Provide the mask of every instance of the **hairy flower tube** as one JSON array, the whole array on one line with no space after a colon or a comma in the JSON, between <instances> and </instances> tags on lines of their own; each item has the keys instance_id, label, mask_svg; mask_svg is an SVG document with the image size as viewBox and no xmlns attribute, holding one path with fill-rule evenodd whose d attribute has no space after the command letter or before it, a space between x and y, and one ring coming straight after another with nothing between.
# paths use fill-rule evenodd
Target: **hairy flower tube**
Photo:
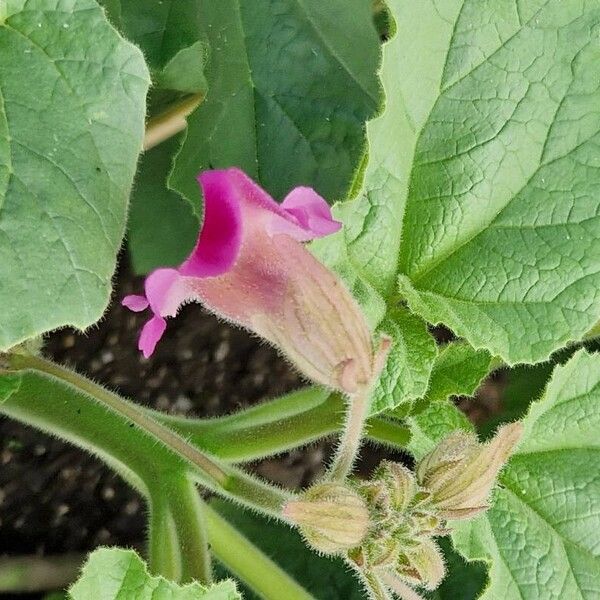
<instances>
[{"instance_id":1,"label":"hairy flower tube","mask_svg":"<svg viewBox=\"0 0 600 600\"><path fill-rule=\"evenodd\" d=\"M356 302L337 276L320 263L302 243L340 230L341 224L333 219L328 204L311 188L297 187L279 204L239 169L204 171L197 177L204 196L204 221L195 247L189 257L177 268L159 268L145 279L145 296L131 295L122 300L125 306L136 312L150 308L153 315L143 328L139 340L139 347L146 357L152 354L166 327L166 317L175 316L180 306L191 301L198 301L216 315L246 328L277 346L304 375L315 382L350 394L369 385L377 368L370 331Z\"/></svg>"}]
</instances>

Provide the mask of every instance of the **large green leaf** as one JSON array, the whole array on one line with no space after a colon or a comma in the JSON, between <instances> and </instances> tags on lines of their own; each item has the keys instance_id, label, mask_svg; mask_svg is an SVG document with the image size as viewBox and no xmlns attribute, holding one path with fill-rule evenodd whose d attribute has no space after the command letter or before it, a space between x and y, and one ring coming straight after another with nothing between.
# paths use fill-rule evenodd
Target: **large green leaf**
<instances>
[{"instance_id":1,"label":"large green leaf","mask_svg":"<svg viewBox=\"0 0 600 600\"><path fill-rule=\"evenodd\" d=\"M116 256L124 230L127 200L142 139L148 74L141 53L117 35L94 0L73 0L64 6L54 0L22 0L5 3L0 20L0 218L0 350L66 323L85 328L100 318L108 302Z\"/></svg>"},{"instance_id":2,"label":"large green leaf","mask_svg":"<svg viewBox=\"0 0 600 600\"><path fill-rule=\"evenodd\" d=\"M92 553L83 567L81 576L68 592L72 600L237 600L241 600L241 595L237 592L235 583L230 580L218 582L207 588L196 582L186 585L178 585L159 576L151 576L142 560L134 551L117 548L100 548Z\"/></svg>"},{"instance_id":3,"label":"large green leaf","mask_svg":"<svg viewBox=\"0 0 600 600\"><path fill-rule=\"evenodd\" d=\"M170 183L191 201L196 210L200 212L200 195L195 178L201 169L240 166L275 196L280 197L297 184L311 185L331 201L344 197L364 149L364 121L374 113L379 103L379 91L375 72L378 61L379 45L371 16L370 2L366 0L282 0L278 2L267 0L198 0L204 31L210 47L210 58L206 73L209 89L206 99L188 120L187 137L177 158Z\"/></svg>"},{"instance_id":4,"label":"large green leaf","mask_svg":"<svg viewBox=\"0 0 600 600\"><path fill-rule=\"evenodd\" d=\"M493 600L568 599L595 600L600 597L600 437L600 356L581 350L565 365L556 368L543 398L532 406L524 421L523 440L501 477L502 488L497 491L492 509L475 521L461 525L454 537L458 548L467 558L491 561L491 584L482 598Z\"/></svg>"},{"instance_id":5,"label":"large green leaf","mask_svg":"<svg viewBox=\"0 0 600 600\"><path fill-rule=\"evenodd\" d=\"M401 289L413 308L431 321L444 321L476 346L488 348L510 362L543 360L556 348L583 335L596 321L600 310L600 222L598 218L600 173L600 117L599 113L600 40L595 32L600 22L600 7L596 1L562 0L483 3L477 0L466 0L455 25L444 68L440 94L422 130L415 151L405 218L401 257Z\"/></svg>"},{"instance_id":6,"label":"large green leaf","mask_svg":"<svg viewBox=\"0 0 600 600\"><path fill-rule=\"evenodd\" d=\"M380 75L385 94L385 107L379 116L367 124L368 158L361 187L355 199L337 207L337 214L344 223L344 229L327 243L342 242L346 256L344 260L342 250L336 250L337 263L344 262L387 299L395 293L403 218L414 152L422 128L437 98L447 49L450 42L454 21L463 0L448 0L443 3L430 1L391 0L388 4L396 23L395 34L384 46ZM318 249L330 262L329 251Z\"/></svg>"},{"instance_id":7,"label":"large green leaf","mask_svg":"<svg viewBox=\"0 0 600 600\"><path fill-rule=\"evenodd\" d=\"M485 348L511 363L540 361L570 340L579 338L597 321L600 310L600 229L598 188L600 183L600 89L597 84L600 71L600 7L595 0L499 0L495 2L476 0L421 1L390 0L390 7L397 24L396 36L384 48L382 77L386 94L386 112L368 125L369 160L359 198L341 208L348 259L358 273L385 297L391 296L399 272L401 293L412 309L431 322L443 322L478 348Z\"/></svg>"}]
</instances>

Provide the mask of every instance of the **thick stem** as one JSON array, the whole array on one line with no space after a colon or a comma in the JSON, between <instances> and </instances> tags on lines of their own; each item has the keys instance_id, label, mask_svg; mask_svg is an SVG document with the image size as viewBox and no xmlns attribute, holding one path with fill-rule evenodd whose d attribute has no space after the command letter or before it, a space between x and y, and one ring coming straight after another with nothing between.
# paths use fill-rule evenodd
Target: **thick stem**
<instances>
[{"instance_id":1,"label":"thick stem","mask_svg":"<svg viewBox=\"0 0 600 600\"><path fill-rule=\"evenodd\" d=\"M143 408L112 393L69 370L39 358L26 355L8 355L9 367L23 372L23 382L16 393L12 394L0 407L2 412L68 440L85 449L100 456L136 487L145 493L160 472L185 471L198 483L224 496L235 500L272 517L281 518L281 506L293 495L276 487L263 482L231 466L222 464L190 444L185 439L162 424L156 422Z\"/></svg>"},{"instance_id":2,"label":"thick stem","mask_svg":"<svg viewBox=\"0 0 600 600\"><path fill-rule=\"evenodd\" d=\"M283 452L339 431L342 425L344 405L343 399L338 395L329 396L329 392L316 388L308 388L251 407L231 415L206 419L189 419L167 415L152 411L152 416L176 431L193 443L205 449L221 459L233 462L249 461Z\"/></svg>"},{"instance_id":3,"label":"thick stem","mask_svg":"<svg viewBox=\"0 0 600 600\"><path fill-rule=\"evenodd\" d=\"M34 369L57 377L77 388L126 418L139 427L152 434L165 445L171 448L198 467L217 484L221 484L227 481L228 475L214 460L188 444L184 439L163 425L157 422L138 406L111 392L99 385L72 371L44 359L30 355L12 354L9 359L10 366L17 369Z\"/></svg>"},{"instance_id":4,"label":"thick stem","mask_svg":"<svg viewBox=\"0 0 600 600\"><path fill-rule=\"evenodd\" d=\"M165 497L160 491L150 490L149 505L148 556L149 570L156 575L161 575L167 579L174 581L180 581L182 574L182 558L174 520Z\"/></svg>"},{"instance_id":5,"label":"thick stem","mask_svg":"<svg viewBox=\"0 0 600 600\"><path fill-rule=\"evenodd\" d=\"M182 570L181 580L185 583L196 580L204 584L210 584L212 579L211 561L204 512L198 491L185 474L181 474L164 483L167 492L170 511L175 523L181 558Z\"/></svg>"},{"instance_id":6,"label":"thick stem","mask_svg":"<svg viewBox=\"0 0 600 600\"><path fill-rule=\"evenodd\" d=\"M193 419L174 416L147 409L153 418L176 431L192 443L222 460L229 462L246 462L280 453L309 443L340 431L344 423L344 400L340 394L331 394L319 388L307 388L296 392L270 400L231 415L206 419ZM373 417L368 420L365 435L373 442L399 449L405 448L410 438L410 431L407 426L396 420L391 420L380 417Z\"/></svg>"},{"instance_id":7,"label":"thick stem","mask_svg":"<svg viewBox=\"0 0 600 600\"><path fill-rule=\"evenodd\" d=\"M143 149L148 150L156 146L185 129L187 125L186 117L199 105L203 98L202 94L197 94L187 98L171 107L163 113L150 119L147 124L143 144Z\"/></svg>"},{"instance_id":8,"label":"thick stem","mask_svg":"<svg viewBox=\"0 0 600 600\"><path fill-rule=\"evenodd\" d=\"M332 463L326 476L326 480L343 482L350 472L358 453L362 440L363 431L370 404L370 387L365 386L360 388L355 394L349 395L347 406L346 424L338 447Z\"/></svg>"},{"instance_id":9,"label":"thick stem","mask_svg":"<svg viewBox=\"0 0 600 600\"><path fill-rule=\"evenodd\" d=\"M262 598L269 600L316 600L309 593L250 541L209 506L205 504L206 523L212 551L216 558L230 571L241 579L255 592Z\"/></svg>"}]
</instances>

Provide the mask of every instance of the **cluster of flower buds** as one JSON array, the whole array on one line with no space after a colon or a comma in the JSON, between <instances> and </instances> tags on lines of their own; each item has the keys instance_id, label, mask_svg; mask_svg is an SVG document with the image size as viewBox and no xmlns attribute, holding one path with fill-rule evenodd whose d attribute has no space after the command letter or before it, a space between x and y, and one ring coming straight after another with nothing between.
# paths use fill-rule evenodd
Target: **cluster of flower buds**
<instances>
[{"instance_id":1,"label":"cluster of flower buds","mask_svg":"<svg viewBox=\"0 0 600 600\"><path fill-rule=\"evenodd\" d=\"M301 499L288 502L284 508L284 515L298 526L308 544L321 553L342 555L370 586L372 598L388 598L390 591L404 598L419 598L413 587L434 590L441 582L445 573L443 557L435 538L449 533L447 520L470 519L486 509L488 499L499 471L508 459L521 434L521 424L515 423L500 428L495 437L487 443L479 443L474 433L454 432L443 440L417 464L415 472L398 463L383 461L369 481L359 481L347 485L327 483L317 484L305 492Z\"/></svg>"}]
</instances>

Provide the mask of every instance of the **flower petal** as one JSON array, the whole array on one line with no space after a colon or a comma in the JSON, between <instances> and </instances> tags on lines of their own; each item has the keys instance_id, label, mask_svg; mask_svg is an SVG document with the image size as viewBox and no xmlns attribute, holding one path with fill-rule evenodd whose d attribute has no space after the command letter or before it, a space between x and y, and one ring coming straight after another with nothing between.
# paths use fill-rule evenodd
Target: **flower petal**
<instances>
[{"instance_id":1,"label":"flower petal","mask_svg":"<svg viewBox=\"0 0 600 600\"><path fill-rule=\"evenodd\" d=\"M197 177L203 189L207 216L212 205L218 206L224 202L229 206L236 204L243 213L244 226L263 227L270 236L284 233L299 241L308 241L340 230L341 224L332 218L330 209L325 200L309 187L296 187L280 205L264 190L242 171L236 168L231 168L226 170L205 171ZM229 224L225 222L225 233L217 228L216 235L219 244L226 240ZM182 269L183 274L196 274ZM235 248L239 252L239 244ZM234 257L229 266L234 262Z\"/></svg>"},{"instance_id":2,"label":"flower petal","mask_svg":"<svg viewBox=\"0 0 600 600\"><path fill-rule=\"evenodd\" d=\"M342 224L332 218L330 207L322 197L315 192L312 188L306 187L297 187L288 194L280 206L294 217L300 225L310 237L305 239L309 239L325 236L336 232L341 229ZM279 230L277 233L287 233L298 239L303 239L296 236L291 232L282 226L283 222L279 221L273 223L272 229Z\"/></svg>"},{"instance_id":3,"label":"flower petal","mask_svg":"<svg viewBox=\"0 0 600 600\"><path fill-rule=\"evenodd\" d=\"M121 304L129 309L134 312L140 312L149 307L149 303L145 296L137 295L128 295L122 299Z\"/></svg>"},{"instance_id":4,"label":"flower petal","mask_svg":"<svg viewBox=\"0 0 600 600\"><path fill-rule=\"evenodd\" d=\"M236 260L240 249L242 237L242 221L239 195L236 189L231 184L230 171L207 171L198 176L198 181L202 187L204 199L204 219L197 243L189 258L178 268L181 274L190 276L203 277L217 276L228 271Z\"/></svg>"},{"instance_id":5,"label":"flower petal","mask_svg":"<svg viewBox=\"0 0 600 600\"><path fill-rule=\"evenodd\" d=\"M146 279L145 284L146 297L154 313L163 317L170 316L175 316L180 305L184 302L189 299L190 293L186 284L186 279L180 273L178 269L166 268L154 270Z\"/></svg>"},{"instance_id":6,"label":"flower petal","mask_svg":"<svg viewBox=\"0 0 600 600\"><path fill-rule=\"evenodd\" d=\"M162 317L155 315L145 324L141 332L138 344L138 348L143 354L146 359L154 352L156 345L162 336L166 328L166 321Z\"/></svg>"}]
</instances>

